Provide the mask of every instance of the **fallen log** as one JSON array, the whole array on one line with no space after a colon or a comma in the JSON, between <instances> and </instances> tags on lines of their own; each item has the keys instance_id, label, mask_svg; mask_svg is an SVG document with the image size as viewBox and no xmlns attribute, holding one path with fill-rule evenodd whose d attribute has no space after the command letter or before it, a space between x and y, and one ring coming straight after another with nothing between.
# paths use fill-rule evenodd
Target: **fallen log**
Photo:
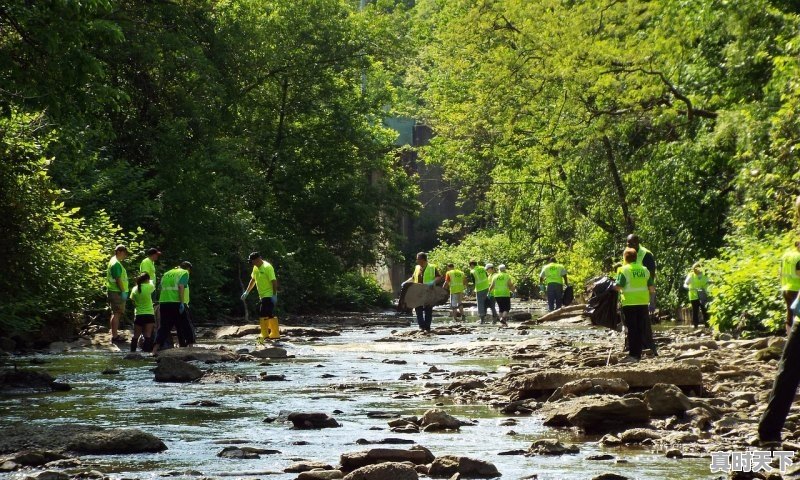
<instances>
[{"instance_id":1,"label":"fallen log","mask_svg":"<svg viewBox=\"0 0 800 480\"><path fill-rule=\"evenodd\" d=\"M553 321L558 320L569 317L575 316L582 312L586 308L586 304L580 304L578 305L574 305L561 308L548 313L536 319L538 322Z\"/></svg>"},{"instance_id":2,"label":"fallen log","mask_svg":"<svg viewBox=\"0 0 800 480\"><path fill-rule=\"evenodd\" d=\"M702 373L697 367L679 363L668 365L652 365L639 363L595 368L588 368L571 370L567 369L549 369L531 373L512 373L499 380L496 389L499 393L510 396L513 400L519 400L538 397L544 393L550 393L568 382L584 379L609 379L616 378L624 380L631 388L648 388L660 383L674 384L679 387L691 389L702 387Z\"/></svg>"}]
</instances>

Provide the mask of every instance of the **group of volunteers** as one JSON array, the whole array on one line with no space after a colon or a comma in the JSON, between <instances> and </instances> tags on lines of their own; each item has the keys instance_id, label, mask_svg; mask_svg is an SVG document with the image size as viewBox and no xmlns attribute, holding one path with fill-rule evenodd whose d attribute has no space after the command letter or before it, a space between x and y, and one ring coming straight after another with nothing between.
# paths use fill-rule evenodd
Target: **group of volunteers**
<instances>
[{"instance_id":1,"label":"group of volunteers","mask_svg":"<svg viewBox=\"0 0 800 480\"><path fill-rule=\"evenodd\" d=\"M151 352L156 355L159 350L173 346L173 328L176 332L179 347L190 347L195 343L196 338L189 310L190 296L189 282L192 265L189 261L183 261L177 266L165 272L161 277L157 305L153 299L156 289L156 263L162 252L155 248L148 249L139 267L134 286L129 288L128 274L122 262L129 256L126 245L118 245L108 262L106 272L107 300L111 311L110 326L112 343L125 341L119 334L120 323L125 313L127 301L131 300L134 306L134 332L130 342L130 350L134 353L141 344L142 351ZM252 289L256 287L260 297L259 311L261 334L259 339L262 344L265 339L279 339L279 323L273 312L277 302L277 282L272 265L265 261L257 251L249 255L249 261L253 268L250 281L240 300L244 301Z\"/></svg>"}]
</instances>

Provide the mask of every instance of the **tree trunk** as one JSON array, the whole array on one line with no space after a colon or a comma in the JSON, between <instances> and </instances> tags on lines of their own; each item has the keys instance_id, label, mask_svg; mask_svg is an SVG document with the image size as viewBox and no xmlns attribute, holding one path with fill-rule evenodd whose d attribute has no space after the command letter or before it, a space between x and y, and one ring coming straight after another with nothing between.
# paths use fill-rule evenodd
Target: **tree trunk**
<instances>
[{"instance_id":1,"label":"tree trunk","mask_svg":"<svg viewBox=\"0 0 800 480\"><path fill-rule=\"evenodd\" d=\"M624 186L619 173L610 139L604 135L603 142L605 148L608 165L620 205L623 213L625 224L625 229L627 234L633 233L635 226L632 216L631 216Z\"/></svg>"}]
</instances>

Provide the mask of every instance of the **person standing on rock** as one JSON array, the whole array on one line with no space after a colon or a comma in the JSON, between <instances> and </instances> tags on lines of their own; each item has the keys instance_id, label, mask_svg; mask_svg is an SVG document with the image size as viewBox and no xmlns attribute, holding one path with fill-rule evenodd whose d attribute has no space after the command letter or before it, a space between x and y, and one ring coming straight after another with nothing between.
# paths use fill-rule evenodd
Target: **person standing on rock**
<instances>
[{"instance_id":1,"label":"person standing on rock","mask_svg":"<svg viewBox=\"0 0 800 480\"><path fill-rule=\"evenodd\" d=\"M651 295L655 289L652 276L646 267L637 262L637 250L628 247L624 252L623 256L625 264L619 270L616 281L616 290L621 293L621 299L623 319L627 328L629 355L623 362L636 362L641 359L643 347L643 331L648 318L648 307Z\"/></svg>"},{"instance_id":2,"label":"person standing on rock","mask_svg":"<svg viewBox=\"0 0 800 480\"><path fill-rule=\"evenodd\" d=\"M492 324L494 324L498 321L499 317L496 306L496 301L494 297L493 292L489 291L487 285L487 296L486 303L487 307L492 313ZM488 278L489 286L497 274L497 273L493 264L488 262L485 266L485 268Z\"/></svg>"},{"instance_id":3,"label":"person standing on rock","mask_svg":"<svg viewBox=\"0 0 800 480\"><path fill-rule=\"evenodd\" d=\"M278 283L275 275L273 266L268 262L264 261L259 252L253 252L248 257L250 262L253 267L250 280L246 289L240 298L244 301L255 285L257 288L260 300L259 309L259 315L260 331L259 343L263 343L267 338L275 340L280 338L278 320L274 313L274 309L277 304L277 295Z\"/></svg>"},{"instance_id":4,"label":"person standing on rock","mask_svg":"<svg viewBox=\"0 0 800 480\"><path fill-rule=\"evenodd\" d=\"M450 295L450 302L451 312L454 322L459 317L464 318L463 301L463 297L467 282L464 272L459 269L456 269L454 263L447 264L448 269L445 275L445 281L442 288L449 289Z\"/></svg>"},{"instance_id":5,"label":"person standing on rock","mask_svg":"<svg viewBox=\"0 0 800 480\"><path fill-rule=\"evenodd\" d=\"M498 266L499 273L495 274L492 279L489 290L496 300L499 312L499 318L502 326L507 326L507 318L510 310L511 298L511 293L516 289L510 276L506 271L506 266L502 264Z\"/></svg>"},{"instance_id":6,"label":"person standing on rock","mask_svg":"<svg viewBox=\"0 0 800 480\"><path fill-rule=\"evenodd\" d=\"M626 246L636 251L637 255L634 263L644 266L649 271L655 285L657 266L653 253L644 247L640 245L640 239L638 235L634 234L629 234L626 240ZM648 311L650 315L654 314L656 306L656 299L655 290L650 296L648 306Z\"/></svg>"},{"instance_id":7,"label":"person standing on rock","mask_svg":"<svg viewBox=\"0 0 800 480\"><path fill-rule=\"evenodd\" d=\"M435 286L437 282L441 281L441 276L437 270L435 265L429 264L427 254L423 252L419 252L416 257L416 266L412 276L405 282L414 283L422 283L431 287ZM430 332L432 321L433 305L424 305L415 308L416 315L419 328L423 331Z\"/></svg>"},{"instance_id":8,"label":"person standing on rock","mask_svg":"<svg viewBox=\"0 0 800 480\"><path fill-rule=\"evenodd\" d=\"M174 327L177 333L179 346L184 347L191 346L194 342L194 334L188 314L188 306L190 299L189 277L192 266L191 262L185 261L177 267L170 270L163 275L161 280L159 302L160 300L161 320L152 352L155 356L165 340L171 335L171 331Z\"/></svg>"},{"instance_id":9,"label":"person standing on rock","mask_svg":"<svg viewBox=\"0 0 800 480\"><path fill-rule=\"evenodd\" d=\"M794 247L785 251L781 258L780 270L781 290L786 306L786 316L785 327L787 335L790 333L794 318L794 314L790 306L798 296L800 289L800 241L796 241Z\"/></svg>"},{"instance_id":10,"label":"person standing on rock","mask_svg":"<svg viewBox=\"0 0 800 480\"><path fill-rule=\"evenodd\" d=\"M709 283L708 277L702 271L700 262L696 262L692 267L692 271L688 274L684 282L684 288L688 289L690 302L692 306L692 321L695 328L699 327L700 312L702 312L705 325L708 321L707 298L706 290Z\"/></svg>"},{"instance_id":11,"label":"person standing on rock","mask_svg":"<svg viewBox=\"0 0 800 480\"><path fill-rule=\"evenodd\" d=\"M556 261L555 257L550 257L547 264L542 268L540 275L540 284L545 285L548 305L548 311L553 311L562 307L562 303L564 287L568 284L567 272L564 266Z\"/></svg>"},{"instance_id":12,"label":"person standing on rock","mask_svg":"<svg viewBox=\"0 0 800 480\"><path fill-rule=\"evenodd\" d=\"M144 335L144 343L142 349L145 353L153 350L153 334L155 322L155 315L152 296L155 290L154 282L151 279L149 273L143 272L136 278L136 284L131 292L131 299L135 307L134 333L130 345L130 351L135 352L137 348L139 337Z\"/></svg>"},{"instance_id":13,"label":"person standing on rock","mask_svg":"<svg viewBox=\"0 0 800 480\"><path fill-rule=\"evenodd\" d=\"M126 303L129 295L128 284L128 278L126 270L121 262L128 256L128 251L126 245L116 245L114 255L109 259L106 272L107 299L111 312L110 324L111 336L111 342L123 341L118 332L121 319L125 312Z\"/></svg>"},{"instance_id":14,"label":"person standing on rock","mask_svg":"<svg viewBox=\"0 0 800 480\"><path fill-rule=\"evenodd\" d=\"M474 289L476 293L476 297L478 312L481 324L486 323L486 316L488 291L490 284L489 276L486 269L478 264L477 260L471 260L469 264L474 281Z\"/></svg>"}]
</instances>

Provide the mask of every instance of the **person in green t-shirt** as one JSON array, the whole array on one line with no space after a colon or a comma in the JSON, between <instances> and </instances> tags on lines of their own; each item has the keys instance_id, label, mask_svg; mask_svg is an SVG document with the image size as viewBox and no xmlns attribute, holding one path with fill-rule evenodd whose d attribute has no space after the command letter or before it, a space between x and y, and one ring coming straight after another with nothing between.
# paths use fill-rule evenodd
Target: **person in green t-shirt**
<instances>
[{"instance_id":1,"label":"person in green t-shirt","mask_svg":"<svg viewBox=\"0 0 800 480\"><path fill-rule=\"evenodd\" d=\"M540 284L545 286L548 306L548 311L553 311L562 307L563 291L565 285L568 285L567 271L563 265L557 262L555 257L550 257L547 264L542 269L540 275Z\"/></svg>"},{"instance_id":2,"label":"person in green t-shirt","mask_svg":"<svg viewBox=\"0 0 800 480\"><path fill-rule=\"evenodd\" d=\"M264 261L259 252L254 252L249 255L249 261L253 267L251 278L245 291L240 298L245 301L248 295L254 286L257 288L260 300L259 309L259 320L261 332L259 339L260 344L266 339L276 340L280 338L278 318L274 315L274 310L277 304L277 293L278 285L273 266L268 262Z\"/></svg>"},{"instance_id":3,"label":"person in green t-shirt","mask_svg":"<svg viewBox=\"0 0 800 480\"><path fill-rule=\"evenodd\" d=\"M134 334L131 340L130 351L135 352L137 348L140 336L144 335L143 351L148 352L152 351L153 345L153 334L155 323L155 314L152 295L155 290L155 286L150 277L149 273L143 272L136 278L136 286L132 289L130 297L135 307Z\"/></svg>"},{"instance_id":4,"label":"person in green t-shirt","mask_svg":"<svg viewBox=\"0 0 800 480\"><path fill-rule=\"evenodd\" d=\"M478 264L477 260L472 259L469 263L474 282L474 290L476 294L476 297L478 312L481 324L485 323L486 319L487 302L488 296L488 291L490 284L489 275L486 269Z\"/></svg>"},{"instance_id":5,"label":"person in green t-shirt","mask_svg":"<svg viewBox=\"0 0 800 480\"><path fill-rule=\"evenodd\" d=\"M703 318L703 324L707 326L708 318L708 313L707 304L708 298L706 293L709 282L708 276L703 273L700 262L695 262L690 273L686 277L684 283L684 288L688 289L689 298L692 308L692 321L695 328L699 327L700 323L700 313L702 310Z\"/></svg>"},{"instance_id":6,"label":"person in green t-shirt","mask_svg":"<svg viewBox=\"0 0 800 480\"><path fill-rule=\"evenodd\" d=\"M511 295L515 290L515 286L511 277L506 271L506 266L502 264L498 266L499 272L492 276L489 290L496 300L500 315L500 322L502 326L507 326L507 318L510 311L511 301Z\"/></svg>"},{"instance_id":7,"label":"person in green t-shirt","mask_svg":"<svg viewBox=\"0 0 800 480\"><path fill-rule=\"evenodd\" d=\"M161 253L158 249L154 248L149 248L145 253L145 258L141 261L139 269L139 273L148 273L150 278L150 282L155 286L156 280L156 270L155 263L158 259Z\"/></svg>"},{"instance_id":8,"label":"person in green t-shirt","mask_svg":"<svg viewBox=\"0 0 800 480\"><path fill-rule=\"evenodd\" d=\"M110 257L107 267L106 274L106 283L108 304L112 313L110 319L111 343L124 340L119 336L118 330L121 319L125 312L125 308L129 293L127 272L121 262L128 256L128 248L124 245L116 245L114 255Z\"/></svg>"}]
</instances>

